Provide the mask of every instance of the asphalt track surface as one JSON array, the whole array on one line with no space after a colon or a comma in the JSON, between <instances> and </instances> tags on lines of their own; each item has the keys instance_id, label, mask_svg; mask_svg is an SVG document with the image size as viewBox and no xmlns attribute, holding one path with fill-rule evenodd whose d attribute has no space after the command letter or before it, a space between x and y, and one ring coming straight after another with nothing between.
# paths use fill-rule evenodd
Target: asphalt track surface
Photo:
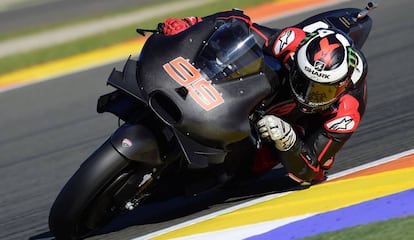
<instances>
[{"instance_id":1,"label":"asphalt track surface","mask_svg":"<svg viewBox=\"0 0 414 240\"><path fill-rule=\"evenodd\" d=\"M89 1L41 0L17 0L17 3L12 0L2 0L7 2L5 3L0 1L0 36L4 34L12 36L15 31L21 34L10 39L6 38L0 42L0 58L11 55L51 46L65 43L90 36L95 36L99 34L118 29L123 26L130 26L149 19L175 12L204 5L208 1L174 1L162 4L156 4L159 0L151 2L149 6L148 0L136 1L127 0L117 1L99 1L93 0ZM35 28L39 26L42 28Z\"/></svg>"},{"instance_id":2,"label":"asphalt track surface","mask_svg":"<svg viewBox=\"0 0 414 240\"><path fill-rule=\"evenodd\" d=\"M3 34L28 30L49 25L57 24L81 18L94 17L126 9L136 8L161 2L164 2L161 0L118 0L116 1L108 0L35 0L20 0L21 4L15 4L18 6L13 6L8 8L0 9L0 32ZM0 7L5 4L4 3L0 3Z\"/></svg>"},{"instance_id":3,"label":"asphalt track surface","mask_svg":"<svg viewBox=\"0 0 414 240\"><path fill-rule=\"evenodd\" d=\"M2 179L0 190L0 239L49 239L47 220L50 207L59 190L86 157L103 142L116 127L116 119L109 115L98 115L95 111L96 100L100 95L111 91L105 85L106 78L114 66L120 68L123 63L116 63L16 89L0 93L1 130L0 141L0 175ZM414 23L411 16L414 7L409 0L380 1L380 8L372 13L374 24L371 34L363 50L369 62L368 99L368 107L359 129L338 155L332 173L374 161L380 158L414 148L414 112L413 107L414 85L412 81L414 74L412 59L414 55ZM102 234L91 239L125 239L139 236L218 210L243 202L241 199L231 200L216 196L216 199L200 199L192 203L167 202L144 212L136 212L119 219ZM317 10L269 23L269 26L280 27L295 23L305 17L321 11ZM347 7L360 7L361 1L352 1L328 8Z\"/></svg>"}]
</instances>

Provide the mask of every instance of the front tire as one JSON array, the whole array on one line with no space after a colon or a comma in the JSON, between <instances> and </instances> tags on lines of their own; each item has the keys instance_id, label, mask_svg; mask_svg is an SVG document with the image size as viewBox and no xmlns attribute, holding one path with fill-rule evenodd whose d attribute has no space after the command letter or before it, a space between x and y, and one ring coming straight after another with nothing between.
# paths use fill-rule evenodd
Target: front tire
<instances>
[{"instance_id":1,"label":"front tire","mask_svg":"<svg viewBox=\"0 0 414 240\"><path fill-rule=\"evenodd\" d=\"M49 217L49 226L51 231L57 239L77 239L98 229L109 223L111 219L121 211L121 205L134 196L138 189L138 185L134 186L132 184L141 182L144 176L152 173L153 168L147 164L142 164L128 160L121 155L114 149L108 140L103 145L92 154L79 168L66 184L57 197L51 209ZM123 188L122 194L119 194L119 188ZM133 180L131 185L131 177Z\"/></svg>"}]
</instances>

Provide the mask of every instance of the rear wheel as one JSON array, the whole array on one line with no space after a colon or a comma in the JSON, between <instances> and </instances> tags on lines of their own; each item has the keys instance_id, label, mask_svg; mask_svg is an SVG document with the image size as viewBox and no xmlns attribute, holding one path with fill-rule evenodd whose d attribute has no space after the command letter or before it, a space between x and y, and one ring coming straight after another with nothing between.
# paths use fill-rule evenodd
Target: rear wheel
<instances>
[{"instance_id":1,"label":"rear wheel","mask_svg":"<svg viewBox=\"0 0 414 240\"><path fill-rule=\"evenodd\" d=\"M57 197L51 209L49 217L49 226L51 231L57 239L75 239L88 234L102 227L108 223L125 208L126 204L129 200L131 205L137 205L142 198L146 196L146 190L152 185L154 185L152 176L156 169L148 164L133 162L122 157L111 145L108 140L86 160L66 184Z\"/></svg>"}]
</instances>

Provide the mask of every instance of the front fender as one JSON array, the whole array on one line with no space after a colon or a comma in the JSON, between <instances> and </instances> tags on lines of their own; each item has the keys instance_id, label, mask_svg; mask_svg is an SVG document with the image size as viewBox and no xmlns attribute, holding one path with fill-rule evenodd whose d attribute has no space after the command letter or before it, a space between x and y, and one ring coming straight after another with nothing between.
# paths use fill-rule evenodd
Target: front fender
<instances>
[{"instance_id":1,"label":"front fender","mask_svg":"<svg viewBox=\"0 0 414 240\"><path fill-rule=\"evenodd\" d=\"M142 125L135 125L126 123L116 130L110 138L110 142L117 151L126 158L133 161L143 162L156 165L162 164L158 144L154 135L148 128Z\"/></svg>"}]
</instances>

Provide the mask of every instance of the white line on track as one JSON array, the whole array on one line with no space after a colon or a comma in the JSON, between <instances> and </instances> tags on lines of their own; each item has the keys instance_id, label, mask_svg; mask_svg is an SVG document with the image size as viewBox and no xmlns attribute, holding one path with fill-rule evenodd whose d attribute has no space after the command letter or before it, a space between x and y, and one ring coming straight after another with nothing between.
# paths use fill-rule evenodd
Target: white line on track
<instances>
[{"instance_id":1,"label":"white line on track","mask_svg":"<svg viewBox=\"0 0 414 240\"><path fill-rule=\"evenodd\" d=\"M31 6L40 5L50 2L60 1L62 0L0 0L0 12L4 12L6 11L18 9L27 7Z\"/></svg>"}]
</instances>

